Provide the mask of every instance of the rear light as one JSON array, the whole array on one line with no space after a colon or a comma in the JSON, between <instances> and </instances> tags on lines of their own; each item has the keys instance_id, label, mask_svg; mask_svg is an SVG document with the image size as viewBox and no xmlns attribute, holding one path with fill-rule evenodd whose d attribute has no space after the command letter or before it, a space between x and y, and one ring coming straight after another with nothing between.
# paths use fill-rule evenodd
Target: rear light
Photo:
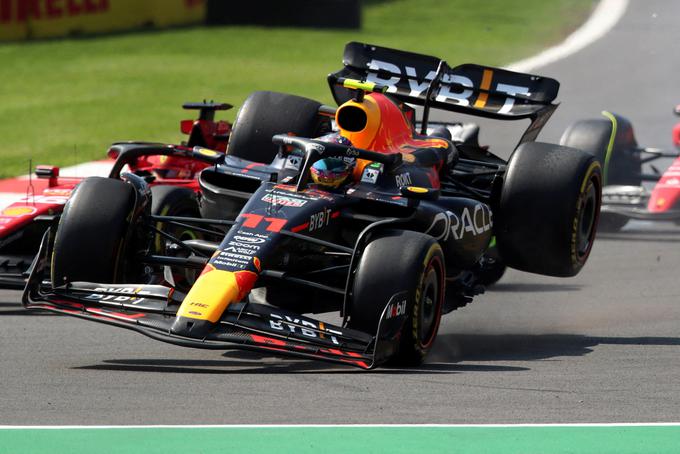
<instances>
[{"instance_id":1,"label":"rear light","mask_svg":"<svg viewBox=\"0 0 680 454\"><path fill-rule=\"evenodd\" d=\"M680 147L680 123L676 124L672 131L672 134L673 142L676 147Z\"/></svg>"}]
</instances>

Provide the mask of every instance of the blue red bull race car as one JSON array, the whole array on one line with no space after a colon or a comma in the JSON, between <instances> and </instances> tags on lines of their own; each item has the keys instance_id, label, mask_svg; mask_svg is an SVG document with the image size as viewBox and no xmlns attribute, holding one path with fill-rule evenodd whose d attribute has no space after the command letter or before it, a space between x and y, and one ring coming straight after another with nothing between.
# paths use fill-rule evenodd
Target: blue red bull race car
<instances>
[{"instance_id":1,"label":"blue red bull race car","mask_svg":"<svg viewBox=\"0 0 680 454\"><path fill-rule=\"evenodd\" d=\"M354 42L345 46L344 67L328 77L338 108L298 96L264 91L253 93L238 111L226 154L197 145L191 155L212 164L198 175L200 216L177 216L153 212L154 196L144 178L131 172L84 180L74 191L58 221L45 233L23 296L25 306L132 329L157 340L189 347L216 349L244 348L330 361L370 369L388 361L418 365L435 342L441 316L468 303L485 288L494 254L510 267L538 274L567 277L577 274L587 261L594 239L600 207L602 180L599 162L591 155L576 149L533 140L554 110L559 84L553 79L471 64L451 68L438 58ZM507 162L479 146L475 134L452 136L447 128L428 129L428 114L434 108L503 120L530 119L531 124ZM116 144L118 170L127 157L186 149L145 143ZM418 124L411 104L423 105L423 115Z\"/></svg>"}]
</instances>

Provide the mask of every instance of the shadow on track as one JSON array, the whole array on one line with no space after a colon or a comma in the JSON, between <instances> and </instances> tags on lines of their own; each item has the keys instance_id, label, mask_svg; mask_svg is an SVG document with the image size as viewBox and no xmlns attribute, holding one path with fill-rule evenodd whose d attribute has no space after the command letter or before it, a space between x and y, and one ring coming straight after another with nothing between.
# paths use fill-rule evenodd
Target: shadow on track
<instances>
[{"instance_id":1,"label":"shadow on track","mask_svg":"<svg viewBox=\"0 0 680 454\"><path fill-rule=\"evenodd\" d=\"M55 316L60 314L52 313L47 311L39 310L28 310L24 308L20 302L0 302L0 316Z\"/></svg>"},{"instance_id":2,"label":"shadow on track","mask_svg":"<svg viewBox=\"0 0 680 454\"><path fill-rule=\"evenodd\" d=\"M385 366L369 372L377 374L453 374L469 372L511 372L531 370L525 367L491 364L479 364L488 361L539 361L568 356L582 356L591 352L599 345L637 345L680 346L680 338L656 337L638 337L628 338L583 336L579 335L466 335L446 334L441 336L428 358L428 362L418 367L408 368ZM306 374L341 374L362 373L363 371L346 366L304 359L296 359L273 356L258 352L233 350L222 354L224 359L208 360L150 359L116 359L106 360L101 364L78 367L74 369L158 373L203 374L261 374L265 373Z\"/></svg>"},{"instance_id":3,"label":"shadow on track","mask_svg":"<svg viewBox=\"0 0 680 454\"><path fill-rule=\"evenodd\" d=\"M62 316L56 313L43 310L33 309L29 310L24 308L21 302L0 302L0 317L5 316Z\"/></svg>"},{"instance_id":4,"label":"shadow on track","mask_svg":"<svg viewBox=\"0 0 680 454\"><path fill-rule=\"evenodd\" d=\"M199 368L193 361L173 360L107 360L102 364L78 367L73 369L88 370L160 373L241 375L246 374L342 374L361 373L365 371L348 366L330 364L306 359L298 361L285 358L276 358L273 363L271 359L265 362L259 361L199 361L203 363ZM367 373L387 375L394 374L451 374L474 371L479 372L496 372L523 371L529 369L522 367L516 367L481 365L467 365L436 362L432 362L413 368L383 367L373 370Z\"/></svg>"},{"instance_id":5,"label":"shadow on track","mask_svg":"<svg viewBox=\"0 0 680 454\"><path fill-rule=\"evenodd\" d=\"M486 289L487 292L572 292L581 290L582 286L578 285L558 283L507 283L501 281Z\"/></svg>"},{"instance_id":6,"label":"shadow on track","mask_svg":"<svg viewBox=\"0 0 680 454\"><path fill-rule=\"evenodd\" d=\"M592 352L594 347L601 345L621 345L640 346L644 345L671 346L680 346L680 338L666 337L600 337L577 335L554 335L550 334L536 335L515 334L499 335L469 335L452 333L439 335L437 341L429 357L431 361L455 362L460 361L532 361L547 360L558 357L571 356L582 356Z\"/></svg>"}]
</instances>

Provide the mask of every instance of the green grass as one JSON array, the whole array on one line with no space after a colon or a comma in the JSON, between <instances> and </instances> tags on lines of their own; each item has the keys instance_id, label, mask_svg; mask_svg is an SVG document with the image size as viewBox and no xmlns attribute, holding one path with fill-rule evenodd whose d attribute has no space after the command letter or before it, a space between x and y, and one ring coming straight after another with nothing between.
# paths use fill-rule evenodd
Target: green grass
<instances>
[{"instance_id":1,"label":"green grass","mask_svg":"<svg viewBox=\"0 0 680 454\"><path fill-rule=\"evenodd\" d=\"M356 31L245 27L194 28L98 37L0 45L0 177L27 173L29 157L36 164L68 165L103 157L109 143L121 140L142 140L175 142L179 140L178 121L193 116L180 111L182 102L210 99L239 105L251 91L264 89L294 93L329 103L331 99L325 79L326 74L340 68L344 43L353 40L425 53L446 59L452 65L465 62L501 65L532 54L559 41L582 22L591 10L594 0L365 0L362 30ZM224 117L233 120L236 108Z\"/></svg>"}]
</instances>

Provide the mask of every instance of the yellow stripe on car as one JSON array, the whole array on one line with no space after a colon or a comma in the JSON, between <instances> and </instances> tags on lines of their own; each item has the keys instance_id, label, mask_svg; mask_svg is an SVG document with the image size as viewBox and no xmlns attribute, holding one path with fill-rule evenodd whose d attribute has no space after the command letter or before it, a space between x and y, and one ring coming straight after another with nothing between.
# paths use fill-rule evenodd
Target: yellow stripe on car
<instances>
[{"instance_id":1,"label":"yellow stripe on car","mask_svg":"<svg viewBox=\"0 0 680 454\"><path fill-rule=\"evenodd\" d=\"M487 91L489 90L493 76L493 71L489 69L484 69L480 89ZM474 107L477 108L484 108L488 99L488 92L482 92L479 96L475 102Z\"/></svg>"},{"instance_id":2,"label":"yellow stripe on car","mask_svg":"<svg viewBox=\"0 0 680 454\"><path fill-rule=\"evenodd\" d=\"M615 116L611 113L607 111L602 111L602 115L608 118L612 123L612 130L609 142L607 148L605 156L605 161L606 162L602 163L603 167L603 186L607 185L608 181L608 170L617 131L617 120Z\"/></svg>"}]
</instances>

